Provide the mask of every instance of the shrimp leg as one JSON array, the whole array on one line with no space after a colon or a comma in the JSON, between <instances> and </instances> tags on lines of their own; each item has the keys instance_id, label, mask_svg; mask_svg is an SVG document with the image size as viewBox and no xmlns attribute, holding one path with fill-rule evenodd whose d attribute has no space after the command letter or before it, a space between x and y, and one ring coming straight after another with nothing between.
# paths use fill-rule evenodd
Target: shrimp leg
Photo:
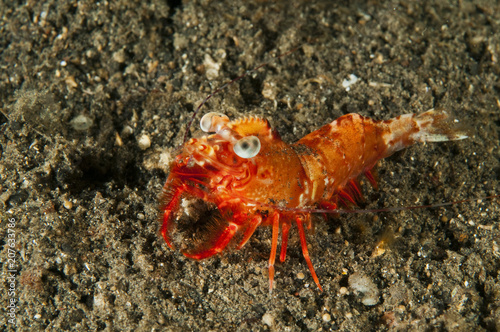
<instances>
[{"instance_id":1,"label":"shrimp leg","mask_svg":"<svg viewBox=\"0 0 500 332\"><path fill-rule=\"evenodd\" d=\"M171 222L170 220L173 212L178 206L181 195L185 190L183 186L179 186L172 192L174 193L166 192L163 194L166 196L171 196L170 201L162 208L163 212L163 221L162 226L160 232L169 247L173 248L172 242L168 233Z\"/></svg>"},{"instance_id":2,"label":"shrimp leg","mask_svg":"<svg viewBox=\"0 0 500 332\"><path fill-rule=\"evenodd\" d=\"M269 277L270 293L271 293L273 288L274 272L275 272L274 265L276 256L277 246L279 231L279 217L280 217L278 212L274 212L273 216L272 217L272 238L271 253L270 255L268 269L269 273Z\"/></svg>"},{"instance_id":3,"label":"shrimp leg","mask_svg":"<svg viewBox=\"0 0 500 332\"><path fill-rule=\"evenodd\" d=\"M323 290L319 282L319 280L316 274L308 253L307 245L304 228L303 225L302 216L298 215L296 217L296 221L298 228L299 235L302 249L302 252L314 280L321 292Z\"/></svg>"},{"instance_id":4,"label":"shrimp leg","mask_svg":"<svg viewBox=\"0 0 500 332\"><path fill-rule=\"evenodd\" d=\"M233 222L229 222L228 226L225 228L215 241L213 246L208 249L198 252L192 253L182 252L186 257L194 259L199 260L210 257L224 250L238 230L239 226Z\"/></svg>"}]
</instances>

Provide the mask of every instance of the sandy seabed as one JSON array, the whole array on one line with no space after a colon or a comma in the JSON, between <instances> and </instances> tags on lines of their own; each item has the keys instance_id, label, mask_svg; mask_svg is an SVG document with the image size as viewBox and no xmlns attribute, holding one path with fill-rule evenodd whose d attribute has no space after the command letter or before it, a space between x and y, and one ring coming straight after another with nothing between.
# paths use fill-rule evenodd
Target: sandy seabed
<instances>
[{"instance_id":1,"label":"sandy seabed","mask_svg":"<svg viewBox=\"0 0 500 332\"><path fill-rule=\"evenodd\" d=\"M384 331L500 331L500 207L497 200L478 202L475 198L499 194L500 70L500 5L498 1L249 1L0 1L0 150L1 260L4 286L1 296L0 324L7 330L210 331ZM227 81L268 60L272 63L214 96L201 112L220 111L233 118L254 114L268 119L286 141L291 142L344 114L354 112L377 119L441 108L452 111L469 129L472 137L463 141L415 146L382 161L378 167L379 190L364 187L367 209L407 206L471 199L475 200L443 208L333 216L325 220L318 215L314 234L308 234L311 257L325 292L319 293L302 258L297 232L292 228L287 261L276 265L276 289L269 295L267 269L271 238L269 229L260 228L245 248L197 263L168 248L159 235L158 197L192 112L203 98ZM373 289L360 295L349 281L353 275ZM298 50L276 61L275 56L299 46ZM355 76L358 80L347 88L342 84ZM376 246L382 240L389 242L381 252Z\"/></svg>"}]
</instances>

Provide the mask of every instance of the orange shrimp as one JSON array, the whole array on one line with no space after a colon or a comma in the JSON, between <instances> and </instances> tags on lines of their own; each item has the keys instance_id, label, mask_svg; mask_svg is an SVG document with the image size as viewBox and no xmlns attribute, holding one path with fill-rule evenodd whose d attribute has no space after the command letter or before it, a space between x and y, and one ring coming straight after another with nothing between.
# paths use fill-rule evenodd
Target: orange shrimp
<instances>
[{"instance_id":1,"label":"orange shrimp","mask_svg":"<svg viewBox=\"0 0 500 332\"><path fill-rule=\"evenodd\" d=\"M417 142L435 142L464 139L468 137L455 127L445 111L430 110L419 115L411 114L402 115L390 120L378 121L356 114L347 114L311 133L291 145L282 141L277 131L273 130L267 120L252 117L231 121L223 114L213 113L205 114L200 124L203 131L213 133L186 142L170 167L170 173L163 189L161 215L162 222L161 233L169 247L178 246L185 256L198 260L207 258L223 251L234 240L238 249L244 246L258 227L268 225L272 227L271 252L268 265L270 292L273 288L275 258L277 251L279 230L281 226L281 244L280 261L285 262L289 231L294 221L297 226L303 255L316 285L323 291L307 250L305 227L311 229L311 213L317 208L335 210L339 204L346 206L351 202L355 203L361 194L354 180L364 173L374 186L375 181L370 171L377 161Z\"/></svg>"}]
</instances>

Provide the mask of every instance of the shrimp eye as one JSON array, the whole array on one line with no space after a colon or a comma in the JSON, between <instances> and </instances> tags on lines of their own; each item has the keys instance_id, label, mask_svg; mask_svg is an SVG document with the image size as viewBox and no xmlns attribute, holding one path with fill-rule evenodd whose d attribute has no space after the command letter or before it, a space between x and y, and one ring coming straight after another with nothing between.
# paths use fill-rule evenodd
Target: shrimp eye
<instances>
[{"instance_id":1,"label":"shrimp eye","mask_svg":"<svg viewBox=\"0 0 500 332\"><path fill-rule=\"evenodd\" d=\"M217 126L221 124L225 123L229 121L229 118L225 115L221 113L215 112L212 112L205 114L200 121L200 125L201 129L205 132L216 132L217 130Z\"/></svg>"},{"instance_id":2,"label":"shrimp eye","mask_svg":"<svg viewBox=\"0 0 500 332\"><path fill-rule=\"evenodd\" d=\"M242 158L250 158L254 157L259 153L261 146L260 140L255 136L249 136L243 138L239 140L234 144L233 149L236 154L237 155Z\"/></svg>"}]
</instances>

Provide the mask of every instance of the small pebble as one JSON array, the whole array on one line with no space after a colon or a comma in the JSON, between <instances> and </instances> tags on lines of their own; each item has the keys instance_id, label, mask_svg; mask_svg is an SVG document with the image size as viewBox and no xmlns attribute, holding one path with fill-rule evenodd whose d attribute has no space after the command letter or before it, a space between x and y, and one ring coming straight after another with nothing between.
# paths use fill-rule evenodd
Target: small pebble
<instances>
[{"instance_id":1,"label":"small pebble","mask_svg":"<svg viewBox=\"0 0 500 332\"><path fill-rule=\"evenodd\" d=\"M115 134L115 143L116 145L121 147L122 145L123 147L123 139L122 141L121 137L117 131Z\"/></svg>"},{"instance_id":2,"label":"small pebble","mask_svg":"<svg viewBox=\"0 0 500 332\"><path fill-rule=\"evenodd\" d=\"M88 129L92 126L93 122L93 120L84 115L79 115L71 120L70 123L75 130L79 131L83 131Z\"/></svg>"},{"instance_id":3,"label":"small pebble","mask_svg":"<svg viewBox=\"0 0 500 332\"><path fill-rule=\"evenodd\" d=\"M124 48L120 49L120 50L113 53L112 58L115 62L119 63L123 63L126 61L126 57L125 50Z\"/></svg>"},{"instance_id":4,"label":"small pebble","mask_svg":"<svg viewBox=\"0 0 500 332\"><path fill-rule=\"evenodd\" d=\"M74 89L78 87L78 83L76 81L74 76L70 75L65 78L65 82L69 88L70 88Z\"/></svg>"},{"instance_id":5,"label":"small pebble","mask_svg":"<svg viewBox=\"0 0 500 332\"><path fill-rule=\"evenodd\" d=\"M327 313L323 314L322 318L324 322L329 322L331 319L331 315Z\"/></svg>"},{"instance_id":6,"label":"small pebble","mask_svg":"<svg viewBox=\"0 0 500 332\"><path fill-rule=\"evenodd\" d=\"M303 280L305 277L304 273L300 272L298 274L297 272L297 277L299 280Z\"/></svg>"},{"instance_id":7,"label":"small pebble","mask_svg":"<svg viewBox=\"0 0 500 332\"><path fill-rule=\"evenodd\" d=\"M273 326L274 321L274 317L271 314L267 313L262 316L262 322L266 325L270 327Z\"/></svg>"},{"instance_id":8,"label":"small pebble","mask_svg":"<svg viewBox=\"0 0 500 332\"><path fill-rule=\"evenodd\" d=\"M148 135L142 135L138 140L139 149L144 150L148 149L151 145L151 141Z\"/></svg>"},{"instance_id":9,"label":"small pebble","mask_svg":"<svg viewBox=\"0 0 500 332\"><path fill-rule=\"evenodd\" d=\"M219 75L220 64L214 61L210 55L209 54L205 54L204 61L203 63L205 67L205 73L208 80L212 80L216 79Z\"/></svg>"},{"instance_id":10,"label":"small pebble","mask_svg":"<svg viewBox=\"0 0 500 332\"><path fill-rule=\"evenodd\" d=\"M265 82L264 85L262 92L263 97L270 100L275 100L276 98L276 92L275 85L276 84L272 83Z\"/></svg>"},{"instance_id":11,"label":"small pebble","mask_svg":"<svg viewBox=\"0 0 500 332\"><path fill-rule=\"evenodd\" d=\"M125 137L130 135L133 134L134 131L133 128L127 125L125 126L124 126L122 130L121 135Z\"/></svg>"},{"instance_id":12,"label":"small pebble","mask_svg":"<svg viewBox=\"0 0 500 332\"><path fill-rule=\"evenodd\" d=\"M65 208L69 210L73 207L73 205L71 201L64 199L63 205L64 207Z\"/></svg>"}]
</instances>

